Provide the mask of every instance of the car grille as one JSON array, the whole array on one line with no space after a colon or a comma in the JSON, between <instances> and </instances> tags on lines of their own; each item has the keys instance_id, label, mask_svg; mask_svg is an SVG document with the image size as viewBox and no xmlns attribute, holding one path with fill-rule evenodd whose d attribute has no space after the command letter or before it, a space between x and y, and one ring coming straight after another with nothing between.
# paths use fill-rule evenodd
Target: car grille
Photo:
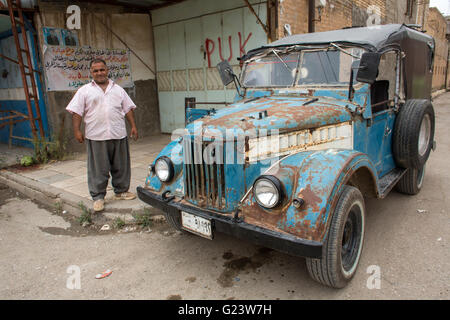
<instances>
[{"instance_id":1,"label":"car grille","mask_svg":"<svg viewBox=\"0 0 450 320\"><path fill-rule=\"evenodd\" d=\"M223 146L213 146L207 147L213 142L207 141L203 141L185 136L183 140L184 166L184 176L185 198L192 201L199 206L204 207L218 209L224 209L227 207L225 191L225 181L224 150Z\"/></svg>"}]
</instances>

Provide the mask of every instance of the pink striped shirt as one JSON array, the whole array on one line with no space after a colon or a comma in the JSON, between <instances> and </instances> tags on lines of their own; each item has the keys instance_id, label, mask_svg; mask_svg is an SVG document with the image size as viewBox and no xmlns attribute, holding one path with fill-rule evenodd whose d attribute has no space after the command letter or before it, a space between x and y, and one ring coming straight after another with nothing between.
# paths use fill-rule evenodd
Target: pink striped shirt
<instances>
[{"instance_id":1,"label":"pink striped shirt","mask_svg":"<svg viewBox=\"0 0 450 320\"><path fill-rule=\"evenodd\" d=\"M85 138L92 140L100 140L121 139L127 137L126 127L124 118L127 113L136 107L135 105L124 89L109 79L108 87L105 91L93 81L80 87L66 108L70 113L75 113L84 118L85 126Z\"/></svg>"}]
</instances>

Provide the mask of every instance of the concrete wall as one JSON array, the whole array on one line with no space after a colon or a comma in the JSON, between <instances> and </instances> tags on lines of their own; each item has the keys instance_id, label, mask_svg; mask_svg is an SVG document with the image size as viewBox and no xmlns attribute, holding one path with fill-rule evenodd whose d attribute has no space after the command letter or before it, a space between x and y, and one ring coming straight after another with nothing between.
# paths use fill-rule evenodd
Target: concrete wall
<instances>
[{"instance_id":1,"label":"concrete wall","mask_svg":"<svg viewBox=\"0 0 450 320\"><path fill-rule=\"evenodd\" d=\"M155 134L160 132L160 126L155 74L151 70L155 71L155 64L152 26L149 13L127 13L127 8L116 6L87 3L76 3L81 9L81 29L77 31L80 46L91 46L97 48L127 48L110 30L119 36L145 63L144 65L134 54L130 53L131 70L134 87L125 89L137 106L135 113L138 130L141 137ZM68 142L69 150L78 150L85 147L76 142L73 138L70 114L64 109L76 91L47 91L49 114L49 121L56 136L66 135ZM66 4L58 2L39 2L40 12L35 14L36 27L39 33L41 51L43 43L42 27L66 28ZM107 29L102 22L106 23Z\"/></svg>"}]
</instances>

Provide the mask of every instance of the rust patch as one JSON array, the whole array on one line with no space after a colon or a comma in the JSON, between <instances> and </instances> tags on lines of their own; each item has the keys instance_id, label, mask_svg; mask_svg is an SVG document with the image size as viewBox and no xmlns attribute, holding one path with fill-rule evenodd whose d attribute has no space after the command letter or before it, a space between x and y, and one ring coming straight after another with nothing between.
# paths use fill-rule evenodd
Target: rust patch
<instances>
[{"instance_id":1,"label":"rust patch","mask_svg":"<svg viewBox=\"0 0 450 320\"><path fill-rule=\"evenodd\" d=\"M246 222L257 225L267 229L277 230L277 226L281 220L285 218L285 213L292 204L292 198L290 197L284 200L284 202L274 209L266 210L259 206L256 202L251 200L251 194L249 194L247 201L245 201L241 211L241 215ZM295 166L283 165L283 167L279 168L277 172L272 171L276 169L268 170L267 174L273 174L282 181L286 180L285 176L292 176L292 178L287 178L287 180L292 181L292 190L296 190L299 177L299 172Z\"/></svg>"},{"instance_id":2,"label":"rust patch","mask_svg":"<svg viewBox=\"0 0 450 320\"><path fill-rule=\"evenodd\" d=\"M287 99L266 99L260 103L254 103L247 108L236 112L226 117L222 117L218 119L206 118L202 120L204 125L228 128L235 128L237 124L244 131L254 129L255 125L251 118L251 114L256 114L265 108L268 113L268 117L272 117L278 119L284 119L289 124L298 124L297 128L289 128L289 130L313 127L325 123L331 123L333 118L337 118L342 114L343 106L320 102L319 104L314 104L306 106L302 106L303 100ZM237 121L243 119L247 121ZM263 126L261 128L270 129ZM314 119L314 123L310 122Z\"/></svg>"},{"instance_id":3,"label":"rust patch","mask_svg":"<svg viewBox=\"0 0 450 320\"><path fill-rule=\"evenodd\" d=\"M319 212L322 199L311 190L311 186L309 183L306 187L299 192L298 197L302 197L305 202L304 206L310 206L314 212Z\"/></svg>"}]
</instances>

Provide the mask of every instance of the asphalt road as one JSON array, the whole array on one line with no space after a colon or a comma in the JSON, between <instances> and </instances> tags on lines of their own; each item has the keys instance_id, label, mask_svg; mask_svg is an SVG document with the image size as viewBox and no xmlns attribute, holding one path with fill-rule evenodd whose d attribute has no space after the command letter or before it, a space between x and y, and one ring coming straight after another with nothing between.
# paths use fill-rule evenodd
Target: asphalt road
<instances>
[{"instance_id":1,"label":"asphalt road","mask_svg":"<svg viewBox=\"0 0 450 320\"><path fill-rule=\"evenodd\" d=\"M55 212L57 208L43 207L4 186L0 186L0 299L289 299L450 299L450 221L449 217L450 173L449 167L450 151L450 108L448 104L450 93L446 93L435 100L437 150L432 153L428 162L423 190L416 196L406 196L393 191L384 200L366 199L367 215L366 237L362 256L356 276L346 288L337 290L322 286L309 278L304 259L283 254L220 234L212 241L174 231L164 223L156 223L148 229L99 231L99 225L84 228L68 213ZM106 278L96 280L96 275L108 269L113 272Z\"/></svg>"}]
</instances>

